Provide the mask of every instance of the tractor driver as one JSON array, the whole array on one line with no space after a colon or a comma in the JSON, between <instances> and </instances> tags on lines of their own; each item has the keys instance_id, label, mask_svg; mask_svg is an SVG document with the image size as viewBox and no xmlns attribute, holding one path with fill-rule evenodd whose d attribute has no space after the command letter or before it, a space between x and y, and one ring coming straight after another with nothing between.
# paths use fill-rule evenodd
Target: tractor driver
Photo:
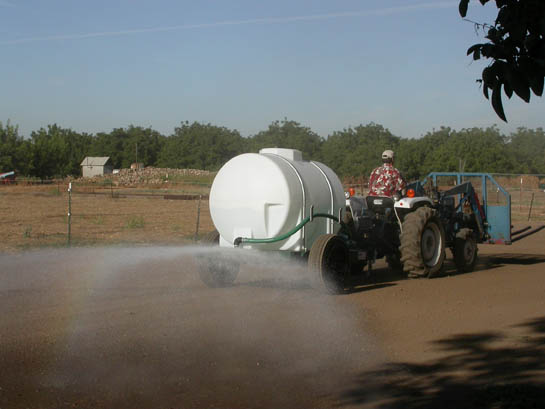
<instances>
[{"instance_id":1,"label":"tractor driver","mask_svg":"<svg viewBox=\"0 0 545 409\"><path fill-rule=\"evenodd\" d=\"M394 167L394 152L391 150L385 150L382 154L383 165L374 169L370 175L369 186L369 196L379 196L392 197L396 192L401 191L406 188L406 182L399 171L399 170Z\"/></svg>"}]
</instances>

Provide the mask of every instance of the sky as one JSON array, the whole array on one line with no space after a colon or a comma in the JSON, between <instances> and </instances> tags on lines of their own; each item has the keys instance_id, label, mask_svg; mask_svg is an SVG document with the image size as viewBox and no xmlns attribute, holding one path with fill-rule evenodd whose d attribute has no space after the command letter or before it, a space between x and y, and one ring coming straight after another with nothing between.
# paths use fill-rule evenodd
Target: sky
<instances>
[{"instance_id":1,"label":"sky","mask_svg":"<svg viewBox=\"0 0 545 409\"><path fill-rule=\"evenodd\" d=\"M422 0L111 0L0 0L0 121L18 125L21 136L28 136L33 131L52 123L81 132L97 133L131 125L151 127L168 136L183 121L197 121L238 130L245 137L266 129L272 121L286 119L296 121L325 137L336 131L372 122L381 124L395 135L407 138L419 137L443 125L456 129L497 125L502 132L509 133L521 126L530 128L545 127L545 101L532 94L532 102L528 105L515 96L503 102L509 123L505 124L496 115L475 81L486 64L466 56L466 50L473 44L485 41L484 36L458 15L458 1ZM492 23L497 12L494 3L484 7L472 0L468 14L470 20Z\"/></svg>"}]
</instances>

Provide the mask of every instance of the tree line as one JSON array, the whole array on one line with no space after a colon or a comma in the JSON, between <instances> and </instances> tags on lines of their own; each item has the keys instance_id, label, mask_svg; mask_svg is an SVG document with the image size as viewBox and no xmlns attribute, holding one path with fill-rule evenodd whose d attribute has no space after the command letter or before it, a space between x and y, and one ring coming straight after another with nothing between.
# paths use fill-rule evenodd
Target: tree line
<instances>
[{"instance_id":1,"label":"tree line","mask_svg":"<svg viewBox=\"0 0 545 409\"><path fill-rule=\"evenodd\" d=\"M265 147L293 148L302 151L305 159L318 160L328 165L342 177L368 176L372 169L381 163L382 150L391 149L396 152L396 165L408 180L415 180L432 171L455 171L501 173L522 173L545 174L545 134L542 128L533 129L521 128L507 136L494 127L456 130L446 127L435 129L415 140L394 135L381 125L374 123L343 129L323 138L309 128L295 121L285 119L272 122L267 129L249 137L242 137L237 130L196 122L182 122L171 135L166 136L150 128L131 126L93 134L77 132L54 124L32 132L28 139L19 135L18 127L9 122L0 124L0 172L15 170L21 175L45 178L79 176L81 172L80 164L86 156L110 156L114 168L126 168L137 161L147 166L171 168L187 168L217 170L229 159L243 152L256 152Z\"/></svg>"}]
</instances>

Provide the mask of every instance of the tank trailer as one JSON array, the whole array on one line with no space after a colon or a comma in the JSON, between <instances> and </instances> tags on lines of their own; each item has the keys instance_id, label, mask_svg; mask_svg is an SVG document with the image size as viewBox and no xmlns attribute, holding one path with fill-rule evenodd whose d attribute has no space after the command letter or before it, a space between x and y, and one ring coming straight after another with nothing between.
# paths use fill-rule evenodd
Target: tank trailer
<instances>
[{"instance_id":1,"label":"tank trailer","mask_svg":"<svg viewBox=\"0 0 545 409\"><path fill-rule=\"evenodd\" d=\"M211 216L216 230L203 237L202 244L231 248L233 252L251 250L282 252L308 259L308 266L314 286L333 294L350 292L354 277L363 273L365 269L369 272L377 259L385 258L390 268L405 273L410 277L434 277L442 273L447 247L452 252L456 268L461 272L471 272L476 264L479 243L497 243L508 244L540 230L527 228L511 233L510 195L489 175L478 173L432 173L423 180L411 183L404 192L398 192L393 198L372 196L360 197L345 191L337 175L328 167L320 162L303 160L301 152L293 149L267 148L255 153L246 153L232 158L219 170L211 188L209 204ZM213 287L229 286L236 279L240 265L234 252L229 258L218 255L211 257L202 257L199 262L199 274L206 285ZM455 177L458 185L443 191L438 190L436 179L441 176ZM503 205L489 205L486 196L491 187L506 198ZM481 180L482 202L470 181L462 181L468 178Z\"/></svg>"}]
</instances>

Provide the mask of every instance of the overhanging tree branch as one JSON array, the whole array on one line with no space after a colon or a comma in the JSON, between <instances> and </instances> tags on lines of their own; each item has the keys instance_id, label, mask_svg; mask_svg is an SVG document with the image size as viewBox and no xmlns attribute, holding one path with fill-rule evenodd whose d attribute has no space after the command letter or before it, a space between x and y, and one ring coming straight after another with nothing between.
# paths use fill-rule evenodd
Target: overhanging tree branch
<instances>
[{"instance_id":1,"label":"overhanging tree branch","mask_svg":"<svg viewBox=\"0 0 545 409\"><path fill-rule=\"evenodd\" d=\"M544 87L545 69L545 0L494 0L499 12L493 25L477 23L473 22L477 30L481 28L486 31L486 38L489 42L476 44L467 49L467 55L471 55L475 61L484 58L491 60L490 64L482 71L482 78L477 80L482 84L484 96L489 99L489 90L492 90L491 104L496 113L502 120L507 121L503 108L502 89L509 99L514 93L529 104L532 91L537 96L542 96ZM464 19L467 15L469 0L461 0L459 4L459 13ZM491 0L478 0L483 6Z\"/></svg>"}]
</instances>

